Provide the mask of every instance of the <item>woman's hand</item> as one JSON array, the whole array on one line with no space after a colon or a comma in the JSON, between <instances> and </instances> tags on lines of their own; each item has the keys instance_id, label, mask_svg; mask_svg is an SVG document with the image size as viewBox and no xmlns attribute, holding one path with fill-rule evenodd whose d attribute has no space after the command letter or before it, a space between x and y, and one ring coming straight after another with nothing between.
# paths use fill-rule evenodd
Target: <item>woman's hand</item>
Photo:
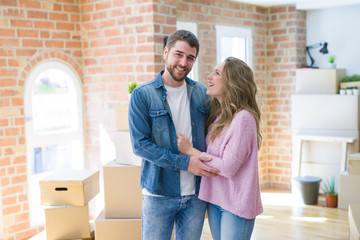
<instances>
[{"instance_id":1,"label":"woman's hand","mask_svg":"<svg viewBox=\"0 0 360 240\"><path fill-rule=\"evenodd\" d=\"M182 134L177 134L177 137L178 149L180 153L189 156L198 156L202 153L196 149L192 147L187 137Z\"/></svg>"}]
</instances>

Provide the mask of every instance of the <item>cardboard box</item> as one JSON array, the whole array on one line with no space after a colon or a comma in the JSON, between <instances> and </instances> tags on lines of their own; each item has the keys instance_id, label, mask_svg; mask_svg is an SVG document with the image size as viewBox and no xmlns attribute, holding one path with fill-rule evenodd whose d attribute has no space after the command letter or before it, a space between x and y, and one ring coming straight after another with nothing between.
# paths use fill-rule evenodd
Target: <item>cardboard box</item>
<instances>
[{"instance_id":1,"label":"cardboard box","mask_svg":"<svg viewBox=\"0 0 360 240\"><path fill-rule=\"evenodd\" d=\"M350 237L349 239L352 240L360 240L360 203L356 204L351 204L349 205L348 214L349 219Z\"/></svg>"},{"instance_id":2,"label":"cardboard box","mask_svg":"<svg viewBox=\"0 0 360 240\"><path fill-rule=\"evenodd\" d=\"M127 219L126 218L108 219L105 218L105 211L103 210L95 220L95 239L98 240L141 240L141 218Z\"/></svg>"},{"instance_id":3,"label":"cardboard box","mask_svg":"<svg viewBox=\"0 0 360 240\"><path fill-rule=\"evenodd\" d=\"M360 129L360 123L359 119L360 111L359 96L353 95L348 95L344 96L338 95L302 95L294 94L292 97L292 128L297 129L306 129L327 130L331 129L336 130L356 130ZM333 113L336 108L336 114Z\"/></svg>"},{"instance_id":4,"label":"cardboard box","mask_svg":"<svg viewBox=\"0 0 360 240\"><path fill-rule=\"evenodd\" d=\"M141 218L142 195L140 187L140 167L136 166L120 165L115 161L111 161L103 166L104 190L105 218Z\"/></svg>"},{"instance_id":5,"label":"cardboard box","mask_svg":"<svg viewBox=\"0 0 360 240\"><path fill-rule=\"evenodd\" d=\"M89 223L89 212L88 205L84 206L71 206L49 207L45 208L45 224L46 230L47 240L74 239L93 238L94 236L94 225Z\"/></svg>"},{"instance_id":6,"label":"cardboard box","mask_svg":"<svg viewBox=\"0 0 360 240\"><path fill-rule=\"evenodd\" d=\"M360 153L352 153L354 154L349 154L348 157L349 161L348 170L349 175L360 175Z\"/></svg>"},{"instance_id":7,"label":"cardboard box","mask_svg":"<svg viewBox=\"0 0 360 240\"><path fill-rule=\"evenodd\" d=\"M127 131L118 131L115 133L114 140L116 152L116 162L121 164L128 165L141 166L141 158L137 156L133 153L130 135L131 134Z\"/></svg>"},{"instance_id":8,"label":"cardboard box","mask_svg":"<svg viewBox=\"0 0 360 240\"><path fill-rule=\"evenodd\" d=\"M46 230L43 231L29 239L30 240L47 240L46 235ZM92 237L94 238L82 238L70 239L73 240L93 240L96 238Z\"/></svg>"},{"instance_id":9,"label":"cardboard box","mask_svg":"<svg viewBox=\"0 0 360 240\"><path fill-rule=\"evenodd\" d=\"M339 195L338 208L347 209L348 209L349 204L358 203L360 203L360 175L350 175L346 172L340 174L339 189Z\"/></svg>"},{"instance_id":10,"label":"cardboard box","mask_svg":"<svg viewBox=\"0 0 360 240\"><path fill-rule=\"evenodd\" d=\"M298 94L338 94L339 92L340 80L346 76L346 69L296 69L296 85L295 92Z\"/></svg>"},{"instance_id":11,"label":"cardboard box","mask_svg":"<svg viewBox=\"0 0 360 240\"><path fill-rule=\"evenodd\" d=\"M120 131L129 131L128 116L128 112L129 106L127 105L120 105L116 107L116 116L117 130Z\"/></svg>"},{"instance_id":12,"label":"cardboard box","mask_svg":"<svg viewBox=\"0 0 360 240\"><path fill-rule=\"evenodd\" d=\"M83 206L87 204L99 191L99 170L63 170L55 173L39 181L40 185L41 197L41 205L54 206L70 205L73 206Z\"/></svg>"}]
</instances>

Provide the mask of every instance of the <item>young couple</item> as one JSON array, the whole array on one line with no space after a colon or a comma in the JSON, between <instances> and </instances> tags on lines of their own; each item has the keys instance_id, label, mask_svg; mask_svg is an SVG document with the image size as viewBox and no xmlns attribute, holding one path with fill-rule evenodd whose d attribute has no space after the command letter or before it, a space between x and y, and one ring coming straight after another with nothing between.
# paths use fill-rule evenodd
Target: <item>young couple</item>
<instances>
[{"instance_id":1,"label":"young couple","mask_svg":"<svg viewBox=\"0 0 360 240\"><path fill-rule=\"evenodd\" d=\"M176 240L198 240L201 236L206 209L212 236L214 240L250 239L254 227L255 217L263 211L260 195L258 171L258 150L261 144L260 123L260 111L256 101L257 88L252 71L243 61L233 57L229 57L215 67L212 73L208 75L208 88L199 82L193 81L187 77L195 62L199 52L199 42L195 35L188 31L178 30L168 38L164 52L165 70L161 71L154 80L145 83L133 90L129 108L129 126L134 153L142 158L141 175L140 183L143 195L142 212L142 240L170 240L173 228Z\"/></svg>"}]
</instances>

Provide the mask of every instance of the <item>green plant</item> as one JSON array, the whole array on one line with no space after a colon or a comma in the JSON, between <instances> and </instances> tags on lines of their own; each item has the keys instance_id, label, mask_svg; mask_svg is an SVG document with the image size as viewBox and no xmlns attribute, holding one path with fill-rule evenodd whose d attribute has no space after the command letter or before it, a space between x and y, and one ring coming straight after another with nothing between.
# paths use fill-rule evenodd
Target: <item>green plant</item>
<instances>
[{"instance_id":1,"label":"green plant","mask_svg":"<svg viewBox=\"0 0 360 240\"><path fill-rule=\"evenodd\" d=\"M323 187L320 188L323 190L325 194L333 194L331 195L338 194L335 191L335 178L333 175L330 180L328 179L326 179L323 183Z\"/></svg>"},{"instance_id":2,"label":"green plant","mask_svg":"<svg viewBox=\"0 0 360 240\"><path fill-rule=\"evenodd\" d=\"M354 74L350 76L350 82L353 82L360 81L360 75L356 74Z\"/></svg>"},{"instance_id":3,"label":"green plant","mask_svg":"<svg viewBox=\"0 0 360 240\"><path fill-rule=\"evenodd\" d=\"M132 91L139 85L135 82L132 82L128 84L128 90L131 95Z\"/></svg>"},{"instance_id":4,"label":"green plant","mask_svg":"<svg viewBox=\"0 0 360 240\"><path fill-rule=\"evenodd\" d=\"M335 57L334 56L330 56L328 60L330 63L334 63L335 59Z\"/></svg>"},{"instance_id":5,"label":"green plant","mask_svg":"<svg viewBox=\"0 0 360 240\"><path fill-rule=\"evenodd\" d=\"M360 75L356 74L352 74L354 75L346 76L342 79L341 78L341 82L355 82L360 81Z\"/></svg>"}]
</instances>

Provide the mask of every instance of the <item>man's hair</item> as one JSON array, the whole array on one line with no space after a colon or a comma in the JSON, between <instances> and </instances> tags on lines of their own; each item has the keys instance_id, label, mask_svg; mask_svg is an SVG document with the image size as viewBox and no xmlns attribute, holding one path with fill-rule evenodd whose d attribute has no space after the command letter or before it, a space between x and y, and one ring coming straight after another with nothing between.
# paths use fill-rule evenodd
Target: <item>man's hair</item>
<instances>
[{"instance_id":1,"label":"man's hair","mask_svg":"<svg viewBox=\"0 0 360 240\"><path fill-rule=\"evenodd\" d=\"M185 30L178 30L169 36L166 42L166 47L168 48L168 52L174 46L177 41L183 41L188 43L191 47L195 47L197 51L196 54L196 58L199 52L199 43L198 39L192 32Z\"/></svg>"}]
</instances>

